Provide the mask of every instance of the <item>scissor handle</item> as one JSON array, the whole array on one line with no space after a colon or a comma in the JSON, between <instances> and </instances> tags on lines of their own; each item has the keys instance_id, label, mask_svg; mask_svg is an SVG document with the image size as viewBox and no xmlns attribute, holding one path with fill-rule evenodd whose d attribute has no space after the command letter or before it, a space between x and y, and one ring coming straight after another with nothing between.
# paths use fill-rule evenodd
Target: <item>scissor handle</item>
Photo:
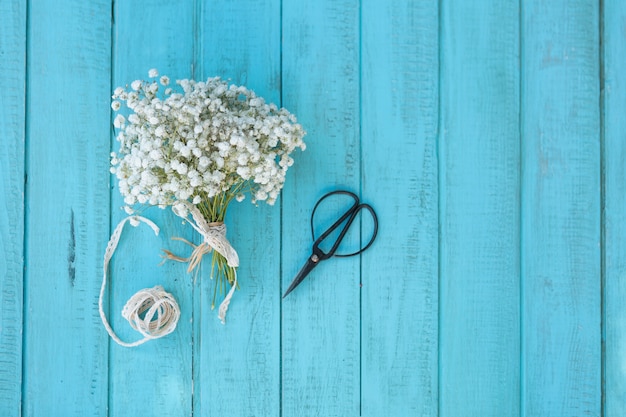
<instances>
[{"instance_id":1,"label":"scissor handle","mask_svg":"<svg viewBox=\"0 0 626 417\"><path fill-rule=\"evenodd\" d=\"M350 224L354 218L360 210L365 209L371 213L374 224L374 229L371 237L368 243L363 247L357 251L349 254L333 254L334 256L339 257L348 257L357 255L363 252L369 248L373 243L377 235L378 227L378 222L376 214L372 207L368 204L359 204L355 210L352 219L350 220ZM348 226L347 224L346 230Z\"/></svg>"},{"instance_id":2,"label":"scissor handle","mask_svg":"<svg viewBox=\"0 0 626 417\"><path fill-rule=\"evenodd\" d=\"M314 240L313 251L316 256L321 260L327 259L333 256L342 257L347 257L354 256L363 252L371 246L376 237L378 228L378 222L377 217L372 207L367 204L361 204L359 199L354 193L343 190L337 190L328 193L319 199L314 208L311 217L311 226L312 236ZM314 216L315 212L322 201L330 196L336 194L341 194L350 196L354 200L354 204L332 225L316 239L314 233ZM335 254L344 237L357 215L363 209L369 211L372 216L374 223L374 230L371 239L364 247L353 253L347 254ZM326 238L342 224L347 218L347 221L334 244L328 252L323 252L319 247L322 241Z\"/></svg>"}]
</instances>

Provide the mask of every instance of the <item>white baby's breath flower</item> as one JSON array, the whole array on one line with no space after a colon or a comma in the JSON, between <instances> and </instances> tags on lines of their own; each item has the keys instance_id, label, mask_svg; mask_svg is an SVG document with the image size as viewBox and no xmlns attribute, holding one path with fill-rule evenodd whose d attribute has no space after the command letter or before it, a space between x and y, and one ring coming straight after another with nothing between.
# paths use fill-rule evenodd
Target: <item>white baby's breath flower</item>
<instances>
[{"instance_id":1,"label":"white baby's breath flower","mask_svg":"<svg viewBox=\"0 0 626 417\"><path fill-rule=\"evenodd\" d=\"M184 163L180 163L177 167L176 169L178 173L182 175L186 175L188 171L188 166Z\"/></svg>"},{"instance_id":2,"label":"white baby's breath flower","mask_svg":"<svg viewBox=\"0 0 626 417\"><path fill-rule=\"evenodd\" d=\"M182 156L186 158L189 158L191 155L191 149L187 146L182 146L179 151Z\"/></svg>"},{"instance_id":3,"label":"white baby's breath flower","mask_svg":"<svg viewBox=\"0 0 626 417\"><path fill-rule=\"evenodd\" d=\"M257 191L255 195L256 200L262 201L267 199L268 195L266 191L262 189L258 191Z\"/></svg>"},{"instance_id":4,"label":"white baby's breath flower","mask_svg":"<svg viewBox=\"0 0 626 417\"><path fill-rule=\"evenodd\" d=\"M200 169L200 171L204 171L209 165L210 163L210 159L206 156L204 155L200 157L198 161L198 166Z\"/></svg>"},{"instance_id":5,"label":"white baby's breath flower","mask_svg":"<svg viewBox=\"0 0 626 417\"><path fill-rule=\"evenodd\" d=\"M239 166L236 170L237 174L245 181L248 181L246 180L250 179L250 169L247 167L243 166Z\"/></svg>"},{"instance_id":6,"label":"white baby's breath flower","mask_svg":"<svg viewBox=\"0 0 626 417\"><path fill-rule=\"evenodd\" d=\"M120 127L121 129L125 122L125 117L120 114L119 114L115 117L114 122L114 127L119 129Z\"/></svg>"},{"instance_id":7,"label":"white baby's breath flower","mask_svg":"<svg viewBox=\"0 0 626 417\"><path fill-rule=\"evenodd\" d=\"M252 202L265 201L270 205L275 202L284 184L287 169L294 163L291 154L298 148L305 150L303 139L305 132L289 112L265 101L243 86L230 85L218 78L210 78L205 81L177 80L174 88L168 87L162 92L158 88L170 85L170 78L164 75L154 81L133 81L127 89L119 87L114 90L111 108L116 112L120 111L123 103L130 111L127 116L118 113L112 122L118 131L119 152L111 156L111 172L118 178L120 191L127 206L148 203L162 208L169 206L181 214L186 213L186 207L181 201L208 208L215 198L222 198L216 201L244 200L245 193L250 192ZM157 69L151 69L148 73L150 79L159 77ZM227 206L219 208L222 217Z\"/></svg>"},{"instance_id":8,"label":"white baby's breath flower","mask_svg":"<svg viewBox=\"0 0 626 417\"><path fill-rule=\"evenodd\" d=\"M149 155L152 160L157 161L163 159L163 154L161 150L159 149L154 149L150 151Z\"/></svg>"},{"instance_id":9,"label":"white baby's breath flower","mask_svg":"<svg viewBox=\"0 0 626 417\"><path fill-rule=\"evenodd\" d=\"M182 203L177 203L172 206L172 211L178 216L183 218L183 219L187 217L187 213L189 213L189 210L188 210L186 205Z\"/></svg>"}]
</instances>

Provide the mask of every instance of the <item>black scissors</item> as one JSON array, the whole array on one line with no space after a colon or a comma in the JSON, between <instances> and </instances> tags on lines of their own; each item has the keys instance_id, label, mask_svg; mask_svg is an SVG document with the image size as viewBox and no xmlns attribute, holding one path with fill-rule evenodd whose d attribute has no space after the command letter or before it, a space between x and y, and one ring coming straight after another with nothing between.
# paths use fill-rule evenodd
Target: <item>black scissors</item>
<instances>
[{"instance_id":1,"label":"black scissors","mask_svg":"<svg viewBox=\"0 0 626 417\"><path fill-rule=\"evenodd\" d=\"M328 193L318 200L313 210L311 217L311 231L314 242L311 255L286 291L283 297L284 298L299 285L310 272L318 265L320 261L327 260L333 256L340 257L348 257L358 255L370 247L376 238L378 227L378 222L376 214L371 206L360 202L359 198L353 193L348 191L338 190ZM328 229L316 239L314 231L314 218L315 212L322 201L331 196L336 194L346 195L352 198L354 202L350 208ZM335 253L353 222L361 210L367 210L371 215L373 220L374 226L372 237L366 245L357 251L349 254L337 254ZM332 233L341 226L345 221L345 225L331 248L326 253L320 248L320 244Z\"/></svg>"}]
</instances>

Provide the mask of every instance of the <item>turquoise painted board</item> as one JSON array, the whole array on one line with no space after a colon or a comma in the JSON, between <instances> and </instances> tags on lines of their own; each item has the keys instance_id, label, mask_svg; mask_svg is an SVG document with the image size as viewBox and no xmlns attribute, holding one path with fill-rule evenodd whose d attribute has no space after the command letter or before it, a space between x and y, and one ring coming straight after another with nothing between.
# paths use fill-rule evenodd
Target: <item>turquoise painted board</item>
<instances>
[{"instance_id":1,"label":"turquoise painted board","mask_svg":"<svg viewBox=\"0 0 626 417\"><path fill-rule=\"evenodd\" d=\"M603 165L604 243L603 263L604 269L604 309L603 313L605 353L603 367L605 408L603 416L608 417L622 416L626 409L626 311L623 304L626 299L626 212L626 121L625 113L626 105L626 51L624 47L626 43L626 35L624 23L626 19L626 5L622 2L604 2L603 35L603 121Z\"/></svg>"},{"instance_id":2,"label":"turquoise painted board","mask_svg":"<svg viewBox=\"0 0 626 417\"><path fill-rule=\"evenodd\" d=\"M107 411L108 377L107 336L102 331L97 307L101 256L106 245L109 226L109 198L108 177L110 86L110 3L105 1L67 1L62 8L51 2L32 2L28 9L26 138L26 172L28 179L26 198L25 235L23 394L22 416L105 416Z\"/></svg>"},{"instance_id":3,"label":"turquoise painted board","mask_svg":"<svg viewBox=\"0 0 626 417\"><path fill-rule=\"evenodd\" d=\"M558 1L317 1L248 0L120 1L33 0L0 3L0 104L0 302L0 415L12 416L314 416L622 416L626 414L624 362L624 221L626 163L624 71L624 5L596 0ZM110 97L114 88L145 77L152 67L174 79L219 76L250 87L263 97L294 112L307 131L307 152L297 153L282 195L275 206L233 203L227 216L228 236L240 255L239 284L224 326L211 308L213 285L206 261L196 280L180 262L159 264L162 247L186 255L190 247L170 239L176 235L198 243L200 236L168 210L147 209L142 213L162 227L158 238L144 225L126 229L111 265L105 308L115 329L126 341L139 339L120 315L123 304L139 289L160 284L175 295L183 311L175 333L133 349L119 347L106 334L97 311L104 250L112 230L125 215L116 181L109 175L109 153L118 147L113 134ZM311 245L309 217L317 198L336 188L349 188L375 207L380 221L379 237L361 257L325 261L284 301L281 295L308 256ZM371 224L364 217L348 245L367 239Z\"/></svg>"},{"instance_id":4,"label":"turquoise painted board","mask_svg":"<svg viewBox=\"0 0 626 417\"><path fill-rule=\"evenodd\" d=\"M441 50L439 158L440 274L439 416L514 416L520 413L519 377L520 339L519 289L520 285L520 199L520 180L519 9L518 1L481 2L481 7L462 1L443 1L440 10Z\"/></svg>"},{"instance_id":5,"label":"turquoise painted board","mask_svg":"<svg viewBox=\"0 0 626 417\"><path fill-rule=\"evenodd\" d=\"M357 193L360 187L359 96L359 10L352 1L323 0L317 2L299 1L283 2L282 59L283 105L295 113L307 131L307 150L294 166L291 179L284 190L282 228L282 291L286 290L292 280L311 253L310 217L314 204L324 193L341 187ZM334 415L358 415L360 394L359 380L360 368L359 336L360 332L360 268L358 256L324 262L282 302L281 351L282 412L284 416Z\"/></svg>"},{"instance_id":6,"label":"turquoise painted board","mask_svg":"<svg viewBox=\"0 0 626 417\"><path fill-rule=\"evenodd\" d=\"M209 279L209 270L203 272L198 308L197 329L199 337L195 337L194 412L204 416L227 416L236 415L265 416L280 415L280 200L273 207L261 202L256 206L248 199L231 204L227 217L228 237L240 256L238 275L240 289L231 302L225 326L217 320L217 309L211 310L214 282ZM280 2L275 0L247 1L214 1L201 3L198 12L198 78L219 76L239 85L245 85L270 102L280 105L281 96L280 79Z\"/></svg>"},{"instance_id":7,"label":"turquoise painted board","mask_svg":"<svg viewBox=\"0 0 626 417\"><path fill-rule=\"evenodd\" d=\"M138 348L129 349L110 342L108 415L122 417L130 415L173 416L188 416L192 414L193 335L192 330L194 289L192 276L186 273L185 264L169 261L160 266L161 248L167 248L177 253L186 254L189 250L186 245L171 240L175 235L191 241L194 237L191 228L182 226L180 219L169 210L150 208L143 213L158 224L161 229L158 239L146 225L126 229L112 263L111 274L109 319L126 342L140 339L139 334L131 329L120 313L127 300L140 289L161 285L177 299L181 309L181 316L175 333L157 342L147 343ZM147 79L149 70L153 68L175 79L191 77L194 60L194 5L193 1L173 2L134 1L130 2L115 2L114 15L112 88L126 85L137 79ZM113 181L111 211L112 228L126 215L121 209L123 201L117 188L117 182ZM118 150L118 142L114 141L112 150ZM141 19L137 15L137 10L141 10Z\"/></svg>"},{"instance_id":8,"label":"turquoise painted board","mask_svg":"<svg viewBox=\"0 0 626 417\"><path fill-rule=\"evenodd\" d=\"M362 197L373 205L380 218L379 238L373 247L361 256L361 416L436 416L438 407L438 172L437 156L439 47L438 38L438 1L416 2L408 0L391 2L367 1L362 5L361 68L361 181ZM368 225L364 223L363 236L367 239Z\"/></svg>"},{"instance_id":9,"label":"turquoise painted board","mask_svg":"<svg viewBox=\"0 0 626 417\"><path fill-rule=\"evenodd\" d=\"M522 7L522 180L522 330L522 412L527 416L564 415L570 416L601 415L601 333L600 156L599 4L593 1L557 2L529 1Z\"/></svg>"},{"instance_id":10,"label":"turquoise painted board","mask_svg":"<svg viewBox=\"0 0 626 417\"><path fill-rule=\"evenodd\" d=\"M0 71L0 108L0 143L4 149L0 154L0 415L10 417L18 417L21 400L22 362L22 295L24 259L23 255L24 241L24 191L25 83L26 1L12 2L3 2L0 6L0 55L3 61Z\"/></svg>"}]
</instances>

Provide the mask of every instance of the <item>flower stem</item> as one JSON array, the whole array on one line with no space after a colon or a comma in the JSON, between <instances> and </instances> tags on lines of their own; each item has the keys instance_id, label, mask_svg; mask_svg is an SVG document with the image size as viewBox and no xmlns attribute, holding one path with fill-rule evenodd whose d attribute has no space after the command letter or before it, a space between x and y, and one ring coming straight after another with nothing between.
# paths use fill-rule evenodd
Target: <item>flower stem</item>
<instances>
[{"instance_id":1,"label":"flower stem","mask_svg":"<svg viewBox=\"0 0 626 417\"><path fill-rule=\"evenodd\" d=\"M245 184L239 183L227 191L221 193L211 198L202 198L202 201L196 206L207 222L224 222L228 206L233 199L238 194ZM236 272L234 267L230 267L225 257L221 254L213 250L211 264L211 277L215 279L211 308L215 308L215 304L219 286L219 294L226 294L227 283L234 286Z\"/></svg>"}]
</instances>

